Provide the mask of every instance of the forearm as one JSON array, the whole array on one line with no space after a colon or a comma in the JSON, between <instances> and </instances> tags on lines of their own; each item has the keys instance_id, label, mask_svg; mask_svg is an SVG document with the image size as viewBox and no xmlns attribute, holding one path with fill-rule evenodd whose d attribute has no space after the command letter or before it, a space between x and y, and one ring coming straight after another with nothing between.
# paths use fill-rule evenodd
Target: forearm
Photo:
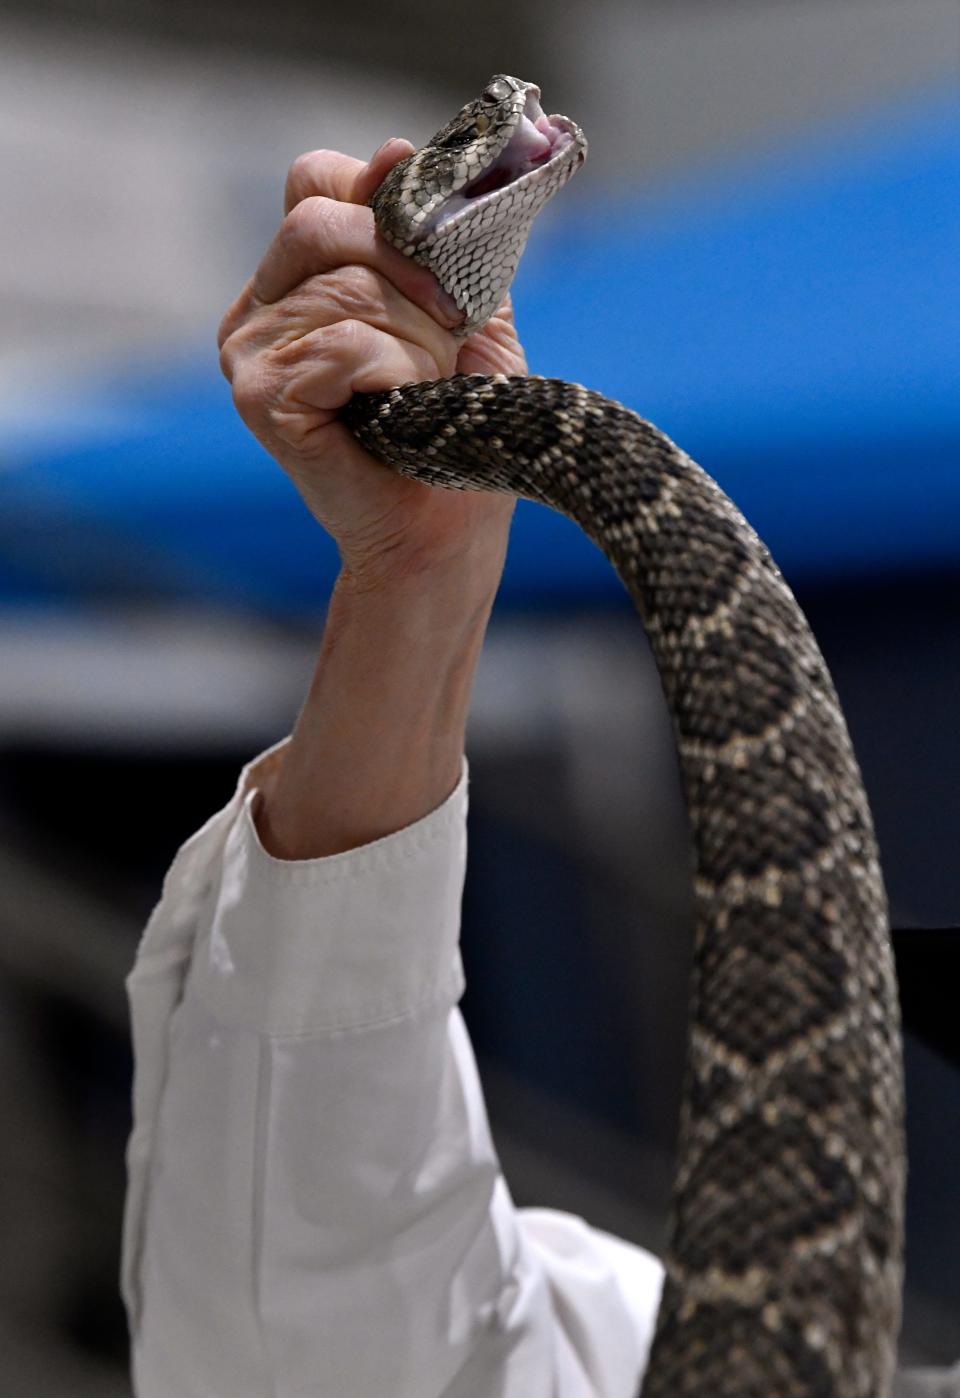
<instances>
[{"instance_id":1,"label":"forearm","mask_svg":"<svg viewBox=\"0 0 960 1398\"><path fill-rule=\"evenodd\" d=\"M459 777L471 686L500 572L502 547L488 560L465 560L436 577L414 576L374 590L359 589L342 576L333 593L317 668L280 769L263 791L257 813L258 832L269 853L284 859L308 859L340 853L401 829L436 808L451 792Z\"/></svg>"}]
</instances>

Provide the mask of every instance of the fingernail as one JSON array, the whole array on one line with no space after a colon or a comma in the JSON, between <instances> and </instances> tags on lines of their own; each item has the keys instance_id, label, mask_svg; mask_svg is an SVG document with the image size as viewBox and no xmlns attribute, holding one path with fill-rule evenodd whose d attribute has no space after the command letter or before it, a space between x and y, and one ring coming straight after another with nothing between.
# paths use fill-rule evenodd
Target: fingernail
<instances>
[{"instance_id":1,"label":"fingernail","mask_svg":"<svg viewBox=\"0 0 960 1398\"><path fill-rule=\"evenodd\" d=\"M404 138L392 136L385 141L375 150L368 163L372 164L390 147L398 143L406 147L412 144Z\"/></svg>"},{"instance_id":2,"label":"fingernail","mask_svg":"<svg viewBox=\"0 0 960 1398\"><path fill-rule=\"evenodd\" d=\"M455 300L443 287L438 284L436 295L437 304L442 314L456 325L464 319L464 313Z\"/></svg>"}]
</instances>

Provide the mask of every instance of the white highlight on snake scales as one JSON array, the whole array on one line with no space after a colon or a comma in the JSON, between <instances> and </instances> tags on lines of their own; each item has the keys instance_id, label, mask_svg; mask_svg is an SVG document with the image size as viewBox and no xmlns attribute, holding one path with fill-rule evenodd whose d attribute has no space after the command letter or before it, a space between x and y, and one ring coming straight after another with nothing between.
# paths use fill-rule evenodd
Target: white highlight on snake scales
<instances>
[{"instance_id":1,"label":"white highlight on snake scales","mask_svg":"<svg viewBox=\"0 0 960 1398\"><path fill-rule=\"evenodd\" d=\"M697 922L687 1069L665 1289L642 1395L651 1398L884 1398L891 1389L900 1306L905 1163L899 1014L884 891L868 804L831 678L803 615L764 545L720 488L661 431L620 405L574 383L501 376L466 376L353 398L343 416L369 450L403 474L445 487L504 491L538 500L569 515L598 543L620 575L647 629L673 722L695 846ZM481 325L502 303L536 212L581 164L587 145L575 122L543 113L536 86L500 74L425 146L393 169L371 201L381 235L432 270L464 311L463 334Z\"/></svg>"}]
</instances>

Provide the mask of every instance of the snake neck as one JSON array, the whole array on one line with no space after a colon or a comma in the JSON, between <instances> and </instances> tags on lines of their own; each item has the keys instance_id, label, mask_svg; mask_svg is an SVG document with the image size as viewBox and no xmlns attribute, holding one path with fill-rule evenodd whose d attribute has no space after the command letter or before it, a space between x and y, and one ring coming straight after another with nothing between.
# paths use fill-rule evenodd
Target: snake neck
<instances>
[{"instance_id":1,"label":"snake neck","mask_svg":"<svg viewBox=\"0 0 960 1398\"><path fill-rule=\"evenodd\" d=\"M623 579L648 632L674 727L695 846L697 915L690 1038L666 1284L644 1394L654 1398L685 1393L725 1398L780 1392L816 1398L876 1398L890 1390L897 1330L902 1246L903 1138L898 1006L883 886L868 804L832 681L803 615L765 546L716 484L661 432L626 409L576 385L551 380L462 377L354 400L347 420L368 448L397 469L428 483L518 493L566 513L600 545ZM690 1386L691 1354L703 1384Z\"/></svg>"}]
</instances>

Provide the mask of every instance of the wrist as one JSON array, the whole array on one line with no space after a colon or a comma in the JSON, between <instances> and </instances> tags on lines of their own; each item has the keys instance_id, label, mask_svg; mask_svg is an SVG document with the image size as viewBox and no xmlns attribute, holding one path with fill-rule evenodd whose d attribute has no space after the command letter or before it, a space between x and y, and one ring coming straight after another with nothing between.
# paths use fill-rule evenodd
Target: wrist
<instances>
[{"instance_id":1,"label":"wrist","mask_svg":"<svg viewBox=\"0 0 960 1398\"><path fill-rule=\"evenodd\" d=\"M495 595L503 570L515 500L510 497L431 489L430 511L412 527L404 526L396 536L359 548L340 539L341 572L336 586L341 593L387 600L396 599L427 612L456 611L458 604L469 610L473 604Z\"/></svg>"}]
</instances>

